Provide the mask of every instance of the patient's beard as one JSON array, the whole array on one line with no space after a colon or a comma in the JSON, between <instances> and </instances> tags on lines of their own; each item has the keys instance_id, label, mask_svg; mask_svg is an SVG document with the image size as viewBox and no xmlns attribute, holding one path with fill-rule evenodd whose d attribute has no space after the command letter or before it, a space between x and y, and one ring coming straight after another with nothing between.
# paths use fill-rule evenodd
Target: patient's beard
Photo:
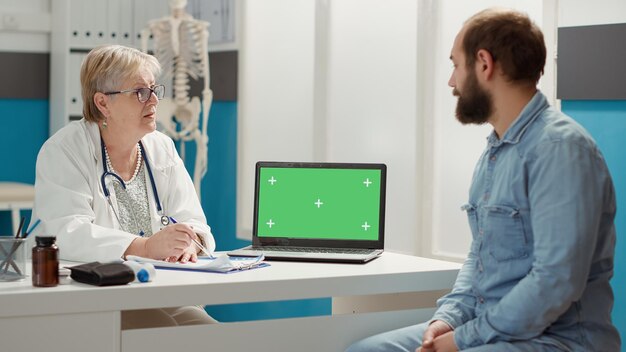
<instances>
[{"instance_id":1,"label":"patient's beard","mask_svg":"<svg viewBox=\"0 0 626 352\"><path fill-rule=\"evenodd\" d=\"M493 110L493 101L490 93L479 85L475 72L471 70L463 90L462 96L456 88L453 89L453 95L458 97L455 115L458 121L465 125L466 124L473 124L480 125L486 123L491 115Z\"/></svg>"}]
</instances>

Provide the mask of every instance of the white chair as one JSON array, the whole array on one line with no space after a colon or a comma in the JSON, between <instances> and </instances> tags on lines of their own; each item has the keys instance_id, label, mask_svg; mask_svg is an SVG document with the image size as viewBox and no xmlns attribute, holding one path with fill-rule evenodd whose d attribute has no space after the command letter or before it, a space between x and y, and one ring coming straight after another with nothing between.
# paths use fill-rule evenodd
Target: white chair
<instances>
[{"instance_id":1,"label":"white chair","mask_svg":"<svg viewBox=\"0 0 626 352\"><path fill-rule=\"evenodd\" d=\"M34 186L29 184L13 182L0 182L0 210L10 210L12 218L12 231L9 235L15 235L20 222L20 209L32 209L34 202L34 194L35 196Z\"/></svg>"}]
</instances>

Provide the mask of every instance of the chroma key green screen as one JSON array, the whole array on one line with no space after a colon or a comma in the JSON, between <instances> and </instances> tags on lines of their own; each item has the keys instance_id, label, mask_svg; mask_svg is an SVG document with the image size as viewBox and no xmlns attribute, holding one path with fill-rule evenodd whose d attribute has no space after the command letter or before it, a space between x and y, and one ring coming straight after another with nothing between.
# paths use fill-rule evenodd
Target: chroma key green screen
<instances>
[{"instance_id":1,"label":"chroma key green screen","mask_svg":"<svg viewBox=\"0 0 626 352\"><path fill-rule=\"evenodd\" d=\"M284 168L262 167L260 171L259 185L257 229L259 237L305 238L349 240L378 240L381 188L381 170L320 168Z\"/></svg>"}]
</instances>

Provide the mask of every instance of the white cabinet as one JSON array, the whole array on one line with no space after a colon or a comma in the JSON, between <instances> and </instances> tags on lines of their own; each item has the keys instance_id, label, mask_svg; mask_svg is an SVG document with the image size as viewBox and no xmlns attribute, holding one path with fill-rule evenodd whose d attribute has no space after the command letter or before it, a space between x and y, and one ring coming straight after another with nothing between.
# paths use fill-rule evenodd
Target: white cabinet
<instances>
[{"instance_id":1,"label":"white cabinet","mask_svg":"<svg viewBox=\"0 0 626 352\"><path fill-rule=\"evenodd\" d=\"M70 121L82 118L82 100L80 92L80 66L85 55L94 47L105 44L119 44L141 48L141 30L146 28L149 20L169 15L168 0L50 0L51 18L50 65L50 131L51 135ZM235 5L237 0L189 0L187 9L194 17L211 23L210 31L214 28L219 28L219 36L209 36L209 51L236 48L235 37ZM149 40L149 49L153 45Z\"/></svg>"},{"instance_id":2,"label":"white cabinet","mask_svg":"<svg viewBox=\"0 0 626 352\"><path fill-rule=\"evenodd\" d=\"M51 5L51 54L50 63L51 67L50 92L50 134L54 133L70 121L82 118L82 103L80 83L80 66L85 55L94 47L105 44L119 44L139 47L135 30L145 27L149 18L141 16L147 12L154 18L165 16L169 13L167 0L151 0L151 10L159 9L158 11L141 11L147 4L143 1L116 0L112 1L88 0L52 0Z\"/></svg>"}]
</instances>

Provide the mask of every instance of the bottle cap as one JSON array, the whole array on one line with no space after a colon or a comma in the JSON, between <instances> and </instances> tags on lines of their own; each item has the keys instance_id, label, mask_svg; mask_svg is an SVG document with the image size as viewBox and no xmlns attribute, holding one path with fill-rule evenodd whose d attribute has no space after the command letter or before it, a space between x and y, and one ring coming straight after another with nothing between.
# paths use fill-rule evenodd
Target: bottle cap
<instances>
[{"instance_id":1,"label":"bottle cap","mask_svg":"<svg viewBox=\"0 0 626 352\"><path fill-rule=\"evenodd\" d=\"M56 237L54 236L36 236L36 242L37 246L50 246L54 244L56 240Z\"/></svg>"}]
</instances>

